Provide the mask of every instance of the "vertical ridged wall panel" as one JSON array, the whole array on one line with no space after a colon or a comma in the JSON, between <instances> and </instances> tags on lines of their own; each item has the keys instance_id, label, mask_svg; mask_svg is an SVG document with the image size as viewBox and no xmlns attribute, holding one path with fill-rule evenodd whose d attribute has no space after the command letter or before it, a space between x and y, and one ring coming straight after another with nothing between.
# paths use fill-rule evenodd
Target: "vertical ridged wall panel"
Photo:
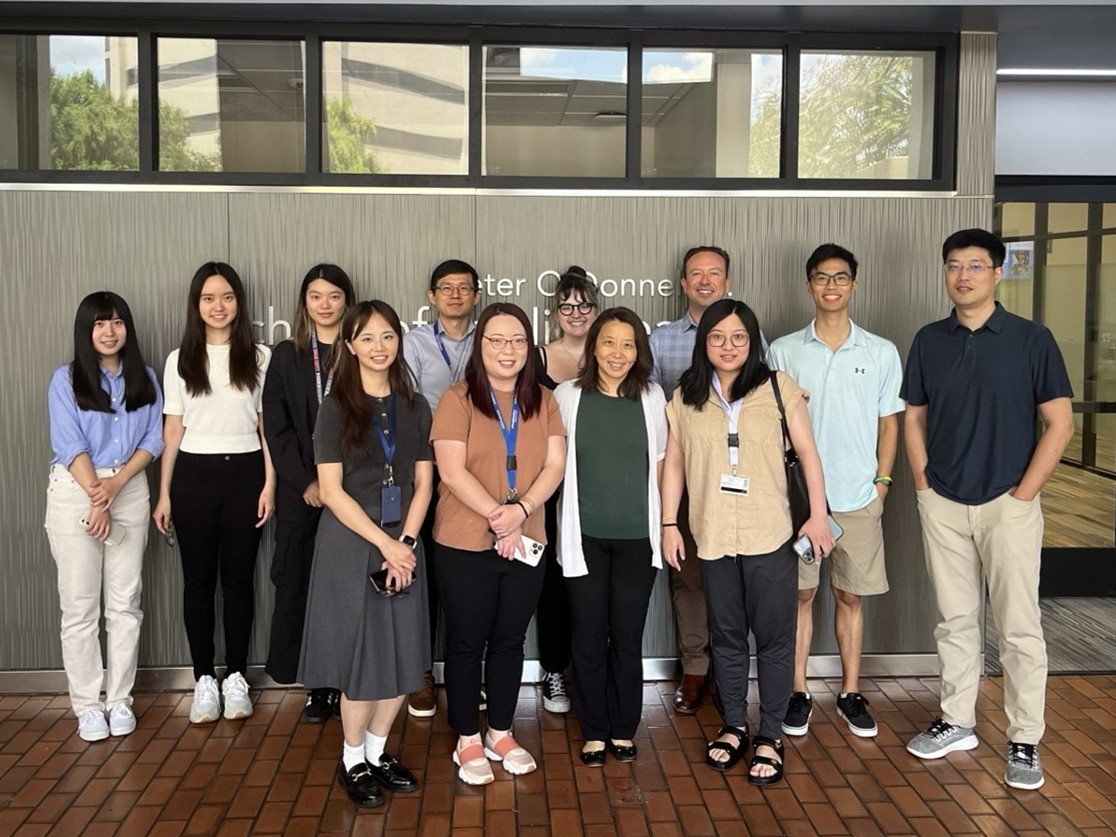
<instances>
[{"instance_id":1,"label":"vertical ridged wall panel","mask_svg":"<svg viewBox=\"0 0 1116 837\"><path fill-rule=\"evenodd\" d=\"M960 37L958 85L957 156L957 191L960 196L991 196L994 190L995 170L995 129L997 36L990 33L963 33Z\"/></svg>"}]
</instances>

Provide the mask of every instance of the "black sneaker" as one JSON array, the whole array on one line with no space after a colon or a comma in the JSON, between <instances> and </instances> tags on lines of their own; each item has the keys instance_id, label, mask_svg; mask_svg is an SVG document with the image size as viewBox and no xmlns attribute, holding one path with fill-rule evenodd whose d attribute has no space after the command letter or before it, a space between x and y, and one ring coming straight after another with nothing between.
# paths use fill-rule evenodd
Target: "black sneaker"
<instances>
[{"instance_id":1,"label":"black sneaker","mask_svg":"<svg viewBox=\"0 0 1116 837\"><path fill-rule=\"evenodd\" d=\"M571 702L567 692L562 672L544 672L543 685L543 703L545 711L561 714L568 713L571 708Z\"/></svg>"},{"instance_id":2,"label":"black sneaker","mask_svg":"<svg viewBox=\"0 0 1116 837\"><path fill-rule=\"evenodd\" d=\"M804 736L808 733L809 722L813 709L813 700L811 696L803 692L794 692L790 699L786 715L781 726L782 731L787 735Z\"/></svg>"},{"instance_id":3,"label":"black sneaker","mask_svg":"<svg viewBox=\"0 0 1116 837\"><path fill-rule=\"evenodd\" d=\"M334 701L331 689L325 688L311 689L303 711L304 720L311 723L323 723L334 714Z\"/></svg>"},{"instance_id":4,"label":"black sneaker","mask_svg":"<svg viewBox=\"0 0 1116 837\"><path fill-rule=\"evenodd\" d=\"M837 699L837 713L848 725L850 732L859 737L871 738L878 734L878 728L867 708L869 704L868 700L859 693L853 692Z\"/></svg>"}]
</instances>

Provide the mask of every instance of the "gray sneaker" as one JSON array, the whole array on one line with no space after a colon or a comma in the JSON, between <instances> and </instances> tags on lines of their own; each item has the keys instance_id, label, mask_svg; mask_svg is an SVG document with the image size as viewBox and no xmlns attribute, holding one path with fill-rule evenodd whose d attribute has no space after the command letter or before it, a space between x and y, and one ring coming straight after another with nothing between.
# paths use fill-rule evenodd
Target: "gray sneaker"
<instances>
[{"instance_id":1,"label":"gray sneaker","mask_svg":"<svg viewBox=\"0 0 1116 837\"><path fill-rule=\"evenodd\" d=\"M926 731L914 736L907 744L907 751L921 759L938 759L951 752L975 749L980 744L972 728L958 726L947 723L937 717Z\"/></svg>"},{"instance_id":2,"label":"gray sneaker","mask_svg":"<svg viewBox=\"0 0 1116 837\"><path fill-rule=\"evenodd\" d=\"M1012 788L1027 790L1034 790L1040 788L1044 783L1044 776L1037 747L1037 745L1009 742L1009 746L1005 779L1005 783Z\"/></svg>"}]
</instances>

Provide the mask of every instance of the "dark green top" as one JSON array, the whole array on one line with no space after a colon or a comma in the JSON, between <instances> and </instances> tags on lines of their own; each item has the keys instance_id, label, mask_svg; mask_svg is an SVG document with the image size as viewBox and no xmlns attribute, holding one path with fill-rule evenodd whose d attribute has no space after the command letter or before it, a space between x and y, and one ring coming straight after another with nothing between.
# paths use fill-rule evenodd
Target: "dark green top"
<instances>
[{"instance_id":1,"label":"dark green top","mask_svg":"<svg viewBox=\"0 0 1116 837\"><path fill-rule=\"evenodd\" d=\"M607 539L636 539L648 537L648 444L645 419L641 401L603 395L598 390L584 390L581 397L576 420L576 457L580 519L583 535Z\"/></svg>"}]
</instances>

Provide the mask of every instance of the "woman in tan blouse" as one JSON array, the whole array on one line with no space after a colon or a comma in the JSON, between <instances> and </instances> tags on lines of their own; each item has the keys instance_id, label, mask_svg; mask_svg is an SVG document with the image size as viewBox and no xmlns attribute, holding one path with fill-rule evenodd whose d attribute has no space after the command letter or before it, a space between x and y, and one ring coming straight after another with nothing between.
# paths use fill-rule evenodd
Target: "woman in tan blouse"
<instances>
[{"instance_id":1,"label":"woman in tan blouse","mask_svg":"<svg viewBox=\"0 0 1116 837\"><path fill-rule=\"evenodd\" d=\"M543 505L562 479L566 451L565 432L554 397L536 382L534 364L536 356L529 319L519 306L499 302L486 308L477 322L475 340L464 380L449 389L439 403L430 432L441 481L433 536L438 553L435 569L446 616L445 680L449 721L459 738L453 757L460 778L468 784L487 784L495 779L487 760L500 761L507 772L523 775L537 768L533 756L515 742L511 730L523 664L525 632L539 600L544 570L538 545L544 542ZM488 730L481 740L476 697L480 690L483 662L488 706Z\"/></svg>"},{"instance_id":2,"label":"woman in tan blouse","mask_svg":"<svg viewBox=\"0 0 1116 837\"><path fill-rule=\"evenodd\" d=\"M748 781L761 786L777 783L783 776L783 747L778 738L791 691L795 644L798 561L791 542L804 533L813 542L816 555L827 555L835 545L827 524L823 474L805 403L806 393L783 373L776 373L793 443L804 469L811 502L811 517L797 534L792 529L783 459L784 443L769 368L762 362L760 328L754 312L740 301L724 299L708 307L699 323L692 362L667 409L670 428L662 486L663 556L672 563L686 558L676 516L684 483L690 495L690 522L701 564L717 684L724 711L725 725L707 748L706 764L722 772L734 766L748 749L747 702L750 628L756 640L761 719Z\"/></svg>"}]
</instances>

